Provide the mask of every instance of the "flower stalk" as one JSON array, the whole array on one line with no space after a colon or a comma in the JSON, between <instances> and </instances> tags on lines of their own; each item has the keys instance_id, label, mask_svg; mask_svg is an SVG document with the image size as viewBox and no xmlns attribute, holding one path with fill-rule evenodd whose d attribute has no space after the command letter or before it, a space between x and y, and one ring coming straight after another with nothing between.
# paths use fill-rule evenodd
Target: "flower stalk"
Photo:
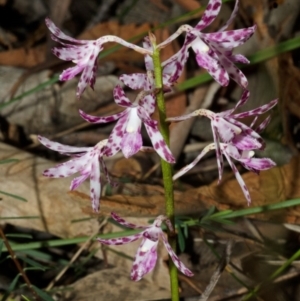
<instances>
[{"instance_id":1,"label":"flower stalk","mask_svg":"<svg viewBox=\"0 0 300 301\"><path fill-rule=\"evenodd\" d=\"M216 33L201 32L212 23L220 12L222 0L210 0L197 26L193 27L187 24L180 27L177 32L161 43L157 45L155 36L151 33L144 39L142 47L129 43L116 36L102 36L95 40L77 40L64 34L51 20L46 19L46 23L52 34L52 39L62 46L53 48L53 53L62 60L71 61L76 65L63 71L59 80L67 81L81 74L77 88L78 99L88 85L93 88L96 80L99 54L103 49L106 42L119 43L144 55L145 73L122 74L119 78L123 84L133 90L140 90L134 102L127 97L122 85L115 86L113 93L115 103L125 109L121 112L108 116L92 116L80 110L80 116L89 123L97 124L116 123L108 138L98 143L93 147L81 147L64 145L39 136L40 143L55 151L70 156L70 160L44 171L45 176L55 178L68 177L78 172L80 175L72 180L70 190L76 189L86 179L90 178L90 192L93 210L98 212L101 193L101 183L100 166L110 183L108 171L105 165L104 157L110 157L121 151L126 159L141 151L154 150L161 158L162 173L165 192L165 215L159 215L151 226L139 226L126 221L116 213L111 213L113 219L119 224L129 228L140 229L139 233L124 237L108 239L97 239L100 243L108 245L122 245L141 239L141 243L135 256L131 272L131 279L136 282L154 269L158 259L157 246L160 239L169 253L169 269L172 301L179 301L178 277L177 270L190 278L194 274L182 263L176 254L176 237L174 233L175 217L173 181L187 172L197 164L207 152L215 149L220 182L223 174L223 156L227 159L249 204L251 200L250 194L233 160L255 173L272 167L276 164L270 158L254 158L255 150L261 150L266 146L259 133L264 130L270 120L269 111L277 104L277 100L246 112L236 113L236 109L248 101L250 93L247 89L248 82L246 77L236 65L238 63L250 63L242 54L234 54L235 48L245 43L254 33L256 26L246 28L229 30L227 29L237 15L239 1L237 0L230 18ZM218 113L202 108L186 115L167 118L164 93L170 92L181 75L190 53L189 49L193 49L198 66L206 69L221 86L227 86L232 78L243 90L241 98L234 108ZM214 141L199 154L194 161L184 167L173 176L172 164L176 163L170 149L169 122L179 122L196 116L209 117ZM164 61L160 61L160 50L181 34L185 32L185 40L180 50ZM153 147L143 146L142 125L146 129ZM244 124L241 120L247 117L253 118L250 126ZM159 114L159 121L151 118L157 106ZM168 228L168 240L161 227L163 222ZM268 112L268 116L263 116L258 120L259 115L264 115Z\"/></svg>"},{"instance_id":2,"label":"flower stalk","mask_svg":"<svg viewBox=\"0 0 300 301\"><path fill-rule=\"evenodd\" d=\"M153 53L152 57L154 70L154 79L155 87L158 92L156 95L157 104L159 115L159 128L164 140L168 146L170 146L169 137L169 126L167 121L166 123L166 109L164 95L163 90L163 86L162 67L160 57L160 49L157 48L155 36L153 34L149 33L150 40L153 48ZM173 186L172 173L173 175L171 164L162 159L161 158L161 163L164 187L165 191L165 201L166 215L170 220L173 225L175 225L175 212ZM169 260L169 269L172 301L179 301L178 271L172 260ZM169 232L168 240L173 250L176 250L176 237Z\"/></svg>"}]
</instances>

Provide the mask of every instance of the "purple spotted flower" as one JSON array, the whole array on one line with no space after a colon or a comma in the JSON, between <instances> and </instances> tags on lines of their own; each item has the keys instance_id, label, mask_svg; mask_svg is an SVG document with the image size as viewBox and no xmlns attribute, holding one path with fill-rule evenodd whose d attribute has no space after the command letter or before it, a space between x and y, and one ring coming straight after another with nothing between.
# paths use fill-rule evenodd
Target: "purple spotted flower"
<instances>
[{"instance_id":1,"label":"purple spotted flower","mask_svg":"<svg viewBox=\"0 0 300 301\"><path fill-rule=\"evenodd\" d=\"M72 79L78 74L82 72L78 85L76 94L79 98L88 84L93 88L96 78L96 73L98 65L97 60L99 54L103 49L103 44L109 42L116 42L143 54L151 54L151 51L140 47L125 41L118 37L110 35L104 36L96 40L78 40L68 36L61 31L49 18L46 18L45 22L52 34L51 38L61 44L64 48L54 48L53 51L54 55L63 60L75 62L76 66L64 70L60 76L60 81L66 81Z\"/></svg>"},{"instance_id":2,"label":"purple spotted flower","mask_svg":"<svg viewBox=\"0 0 300 301\"><path fill-rule=\"evenodd\" d=\"M252 129L252 125L248 126L236 119L254 116L256 121L257 116L265 113L273 108L277 104L278 100L276 99L267 104L246 112L234 114L234 111L239 107L246 103L250 94L248 90L245 89L240 100L233 109L219 113L215 113L206 109L200 109L186 115L166 119L169 121L178 121L185 120L194 116L206 116L211 120L211 124L214 141L214 146L216 149L216 153L219 172L219 180L221 180L223 167L223 158L221 154L220 142L228 143L232 144L239 149L244 151L256 149L264 149L264 144L262 139L258 132Z\"/></svg>"},{"instance_id":3,"label":"purple spotted flower","mask_svg":"<svg viewBox=\"0 0 300 301\"><path fill-rule=\"evenodd\" d=\"M78 97L82 94L88 84L93 88L95 82L97 67L97 59L98 55L103 48L101 39L88 41L86 40L78 40L68 36L63 33L51 20L47 18L46 20L46 24L49 29L52 33L52 39L60 43L64 48L53 48L53 53L59 58L63 60L69 61L73 61L76 65L63 71L59 78L62 81L67 81L73 78L78 74L82 72L82 74L78 84L77 92L76 93Z\"/></svg>"},{"instance_id":4,"label":"purple spotted flower","mask_svg":"<svg viewBox=\"0 0 300 301\"><path fill-rule=\"evenodd\" d=\"M220 154L217 158L218 166L219 166L223 163L219 162L222 158L222 154L225 156L234 173L237 180L240 185L249 205L251 201L251 197L243 179L231 159L232 158L239 162L243 166L247 169L254 172L258 174L262 170L266 170L271 168L277 165L271 159L267 158L254 158L255 153L252 149L256 149L256 145L254 144L251 149L251 140L248 139L247 134L242 132L236 135L232 141L228 143L217 143L213 143L206 146L193 162L189 164L183 168L173 176L173 180L177 179L195 166L208 151L219 148ZM262 132L270 122L270 116L268 116L261 124L255 127L255 132L258 133ZM257 117L252 121L251 127L254 127ZM222 170L219 169L219 181L222 176Z\"/></svg>"},{"instance_id":5,"label":"purple spotted flower","mask_svg":"<svg viewBox=\"0 0 300 301\"><path fill-rule=\"evenodd\" d=\"M235 165L230 158L236 159L235 160L240 162L246 169L257 172L261 170L266 170L271 168L277 165L271 159L267 158L253 158L255 152L251 150L242 151L232 144L220 143L220 148L221 152L226 158L233 171L238 182L247 200L248 204L252 201L248 190L246 186L244 181ZM194 161L175 174L173 178L174 180L178 178L195 166L206 153L211 150L216 148L216 145L213 143L204 148Z\"/></svg>"},{"instance_id":6,"label":"purple spotted flower","mask_svg":"<svg viewBox=\"0 0 300 301\"><path fill-rule=\"evenodd\" d=\"M207 70L215 80L223 86L229 85L229 76L241 86L241 87L246 88L248 84L246 76L233 64L238 63L250 63L243 55L232 55L233 48L241 45L247 41L254 33L256 26L237 30L231 30L225 31L236 16L238 9L238 0L237 0L231 16L225 25L216 33L201 33L202 30L212 23L219 12L221 5L221 0L211 0L208 5L199 23L196 25L195 30L199 32L197 36L193 31L186 39L186 43L189 43L188 39L193 39L191 46L195 53L197 62L199 66Z\"/></svg>"},{"instance_id":7,"label":"purple spotted flower","mask_svg":"<svg viewBox=\"0 0 300 301\"><path fill-rule=\"evenodd\" d=\"M90 194L93 210L98 211L100 195L101 195L100 166L101 163L107 178L110 182L105 164L102 158L105 152L107 140L103 140L93 147L77 147L65 145L51 141L44 137L38 136L39 141L44 145L50 149L66 155L72 156L72 159L64 163L59 164L52 168L45 170L43 174L45 176L55 178L67 177L79 172L80 176L73 179L71 183L70 190L74 190L84 181L89 177L90 179Z\"/></svg>"},{"instance_id":8,"label":"purple spotted flower","mask_svg":"<svg viewBox=\"0 0 300 301\"><path fill-rule=\"evenodd\" d=\"M271 159L267 158L253 158L255 151L249 150L242 151L235 146L231 144L227 143L220 143L219 147L220 147L221 152L226 158L233 171L238 182L246 198L248 205L251 203L251 199L249 191L245 184L245 183L238 170L233 162L231 158L232 158L239 162L247 169L258 173L261 170L266 170L271 168L277 165ZM194 167L206 153L213 149L216 149L216 144L212 143L205 147L202 151L196 158L194 161L183 168L173 176L173 180L177 179L184 174Z\"/></svg>"},{"instance_id":9,"label":"purple spotted flower","mask_svg":"<svg viewBox=\"0 0 300 301\"><path fill-rule=\"evenodd\" d=\"M108 138L106 156L112 156L121 150L126 158L127 158L133 155L143 148L143 144L141 132L141 126L144 124L156 152L165 160L171 163L175 163L175 160L170 150L166 144L158 128L157 121L150 118L150 115L154 112L155 106L155 101L153 95L144 91L139 94L133 103L127 98L124 91L119 85L114 88L114 97L115 101L118 105L126 108L125 110L117 114L105 117L97 117L89 115L80 110L80 114L82 118L91 123L105 123L119 120Z\"/></svg>"},{"instance_id":10,"label":"purple spotted flower","mask_svg":"<svg viewBox=\"0 0 300 301\"><path fill-rule=\"evenodd\" d=\"M136 241L140 238L142 238L142 241L137 251L132 268L131 273L131 279L135 281L139 281L143 276L147 274L153 270L157 260L157 247L159 239L162 240L172 260L177 268L184 274L190 277L194 275L180 260L174 252L171 247L161 228L162 223L165 222L169 229L173 231L172 225L168 218L162 215L157 217L154 222L151 226L138 226L134 224L127 222L116 214L117 213L112 212L111 215L113 219L123 226L134 229L140 229L144 231L130 236L125 237L108 239L104 239L98 238L97 240L101 243L107 245L121 245Z\"/></svg>"},{"instance_id":11,"label":"purple spotted flower","mask_svg":"<svg viewBox=\"0 0 300 301\"><path fill-rule=\"evenodd\" d=\"M188 25L181 26L177 31L157 47L163 47L169 43L184 31L188 32L187 33L184 44L185 49L191 47L196 55L196 59L199 66L207 70L214 79L223 86L227 86L229 82L229 76L241 86L246 89L248 82L245 76L235 65L235 63L250 63L244 56L239 54L235 55L232 53L234 48L243 44L252 36L255 30L256 26L237 30L231 30L225 31L236 16L238 8L238 0L236 4L231 16L224 26L217 32L213 33L206 33L200 32L214 21L220 10L222 1L220 0L210 0L199 23L193 28Z\"/></svg>"}]
</instances>

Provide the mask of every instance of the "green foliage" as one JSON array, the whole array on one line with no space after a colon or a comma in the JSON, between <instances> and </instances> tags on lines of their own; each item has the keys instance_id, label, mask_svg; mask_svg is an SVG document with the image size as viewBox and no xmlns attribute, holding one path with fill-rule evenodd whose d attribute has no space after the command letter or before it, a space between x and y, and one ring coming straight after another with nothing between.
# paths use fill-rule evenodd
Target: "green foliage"
<instances>
[{"instance_id":1,"label":"green foliage","mask_svg":"<svg viewBox=\"0 0 300 301\"><path fill-rule=\"evenodd\" d=\"M11 216L9 217L0 217L0 220L7 220L22 219L40 219L40 216Z\"/></svg>"},{"instance_id":2,"label":"green foliage","mask_svg":"<svg viewBox=\"0 0 300 301\"><path fill-rule=\"evenodd\" d=\"M181 228L184 227L184 229L188 227L185 224L179 220L176 219L175 222L178 233L178 238L179 248L181 252L184 252L185 248L185 241L187 237L187 232L183 232Z\"/></svg>"},{"instance_id":3,"label":"green foliage","mask_svg":"<svg viewBox=\"0 0 300 301\"><path fill-rule=\"evenodd\" d=\"M10 233L6 235L6 237L10 237L21 238L32 239L32 235L28 234L20 233Z\"/></svg>"},{"instance_id":4,"label":"green foliage","mask_svg":"<svg viewBox=\"0 0 300 301\"><path fill-rule=\"evenodd\" d=\"M24 198L20 196L6 192L2 191L0 191L1 194L12 197L18 200L25 202L26 202L28 201Z\"/></svg>"},{"instance_id":5,"label":"green foliage","mask_svg":"<svg viewBox=\"0 0 300 301\"><path fill-rule=\"evenodd\" d=\"M48 269L49 269L49 268L43 265L42 265L34 260L31 259L26 256L23 255L19 253L16 253L17 258L21 259L22 261L26 263L30 266L36 269L38 269L44 271Z\"/></svg>"},{"instance_id":6,"label":"green foliage","mask_svg":"<svg viewBox=\"0 0 300 301\"><path fill-rule=\"evenodd\" d=\"M1 164L5 164L19 162L19 160L17 159L12 159L14 158L10 159L0 160L0 166Z\"/></svg>"},{"instance_id":7,"label":"green foliage","mask_svg":"<svg viewBox=\"0 0 300 301\"><path fill-rule=\"evenodd\" d=\"M19 274L17 275L16 275L12 282L10 284L7 290L3 296L1 300L2 301L8 300L7 299L12 291L15 290L16 287L19 279L21 275Z\"/></svg>"},{"instance_id":8,"label":"green foliage","mask_svg":"<svg viewBox=\"0 0 300 301\"><path fill-rule=\"evenodd\" d=\"M38 295L38 296L42 298L42 300L49 301L54 301L54 299L48 294L44 291L35 286L32 286L34 290Z\"/></svg>"}]
</instances>

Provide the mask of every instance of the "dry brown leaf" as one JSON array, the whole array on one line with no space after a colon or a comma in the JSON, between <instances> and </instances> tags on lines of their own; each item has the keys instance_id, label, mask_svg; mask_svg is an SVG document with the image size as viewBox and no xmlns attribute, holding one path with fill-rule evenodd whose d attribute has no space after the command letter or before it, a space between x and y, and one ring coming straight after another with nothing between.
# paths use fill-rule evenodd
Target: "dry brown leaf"
<instances>
[{"instance_id":1,"label":"dry brown leaf","mask_svg":"<svg viewBox=\"0 0 300 301\"><path fill-rule=\"evenodd\" d=\"M28 68L35 66L43 62L44 62L46 48L44 44L40 46L35 47L28 49L23 48L8 50L9 51L0 52L0 65L6 66L10 66Z\"/></svg>"},{"instance_id":2,"label":"dry brown leaf","mask_svg":"<svg viewBox=\"0 0 300 301\"><path fill-rule=\"evenodd\" d=\"M157 8L166 12L170 11L170 8L167 7L162 1L163 0L151 0L151 1Z\"/></svg>"},{"instance_id":3,"label":"dry brown leaf","mask_svg":"<svg viewBox=\"0 0 300 301\"><path fill-rule=\"evenodd\" d=\"M78 206L74 206L72 200L68 194L64 193L70 184L70 179L61 179L62 181L50 181L42 176L42 171L54 165L46 160L34 156L26 152L15 149L4 144L0 144L0 159L10 158L19 159L19 162L3 165L0 170L1 190L10 193L21 196L27 200L27 202L23 202L12 197L1 194L0 211L0 217L38 216L38 219L22 219L14 221L15 225L32 228L37 230L49 232L60 237L71 237L89 235L97 232L97 224L96 219L84 224L72 223L72 219L77 219L82 217L82 211ZM1 220L0 223L9 222L9 220Z\"/></svg>"},{"instance_id":4,"label":"dry brown leaf","mask_svg":"<svg viewBox=\"0 0 300 301\"><path fill-rule=\"evenodd\" d=\"M300 156L298 155L291 160L290 163L280 167L276 167L266 171L262 171L259 175L249 172L243 174L243 178L250 192L252 200L251 206L260 206L278 203L286 200L300 197L300 180L299 176L300 170ZM198 189L198 193L219 203L228 205L230 209L246 208L247 206L245 198L239 185L234 176L232 178L221 182L219 186L216 181L209 186L203 186ZM284 222L296 222L300 216L300 205L291 209L275 211L271 213L261 214L260 218L269 218L270 216L277 221Z\"/></svg>"},{"instance_id":5,"label":"dry brown leaf","mask_svg":"<svg viewBox=\"0 0 300 301\"><path fill-rule=\"evenodd\" d=\"M282 99L282 103L280 104L280 108L282 113L284 130L284 134L285 142L291 147L295 149L295 146L292 140L291 134L292 130L291 130L289 125L291 124L289 119L290 115L293 115L300 119L300 93L299 89L300 81L300 72L299 68L295 67L293 61L291 53L286 53L279 56L279 72L280 84L279 88L280 96L279 98Z\"/></svg>"},{"instance_id":6,"label":"dry brown leaf","mask_svg":"<svg viewBox=\"0 0 300 301\"><path fill-rule=\"evenodd\" d=\"M201 5L198 1L194 0L176 0L177 3L181 6L188 11L196 10L197 9L201 7Z\"/></svg>"},{"instance_id":7,"label":"dry brown leaf","mask_svg":"<svg viewBox=\"0 0 300 301\"><path fill-rule=\"evenodd\" d=\"M138 153L138 154L132 157L128 158L122 158L118 160L115 161L113 165L110 169L110 173L114 176L118 178L123 177L129 178L135 180L133 181L139 180L147 173L152 166L152 162L150 159L149 154L143 153Z\"/></svg>"}]
</instances>

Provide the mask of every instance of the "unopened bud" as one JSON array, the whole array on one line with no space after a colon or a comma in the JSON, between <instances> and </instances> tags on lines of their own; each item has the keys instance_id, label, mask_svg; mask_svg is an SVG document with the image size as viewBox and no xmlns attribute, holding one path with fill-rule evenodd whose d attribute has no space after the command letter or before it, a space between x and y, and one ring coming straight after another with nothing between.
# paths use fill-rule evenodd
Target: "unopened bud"
<instances>
[{"instance_id":1,"label":"unopened bud","mask_svg":"<svg viewBox=\"0 0 300 301\"><path fill-rule=\"evenodd\" d=\"M151 32L148 33L150 42L152 46L156 46L156 36Z\"/></svg>"}]
</instances>

